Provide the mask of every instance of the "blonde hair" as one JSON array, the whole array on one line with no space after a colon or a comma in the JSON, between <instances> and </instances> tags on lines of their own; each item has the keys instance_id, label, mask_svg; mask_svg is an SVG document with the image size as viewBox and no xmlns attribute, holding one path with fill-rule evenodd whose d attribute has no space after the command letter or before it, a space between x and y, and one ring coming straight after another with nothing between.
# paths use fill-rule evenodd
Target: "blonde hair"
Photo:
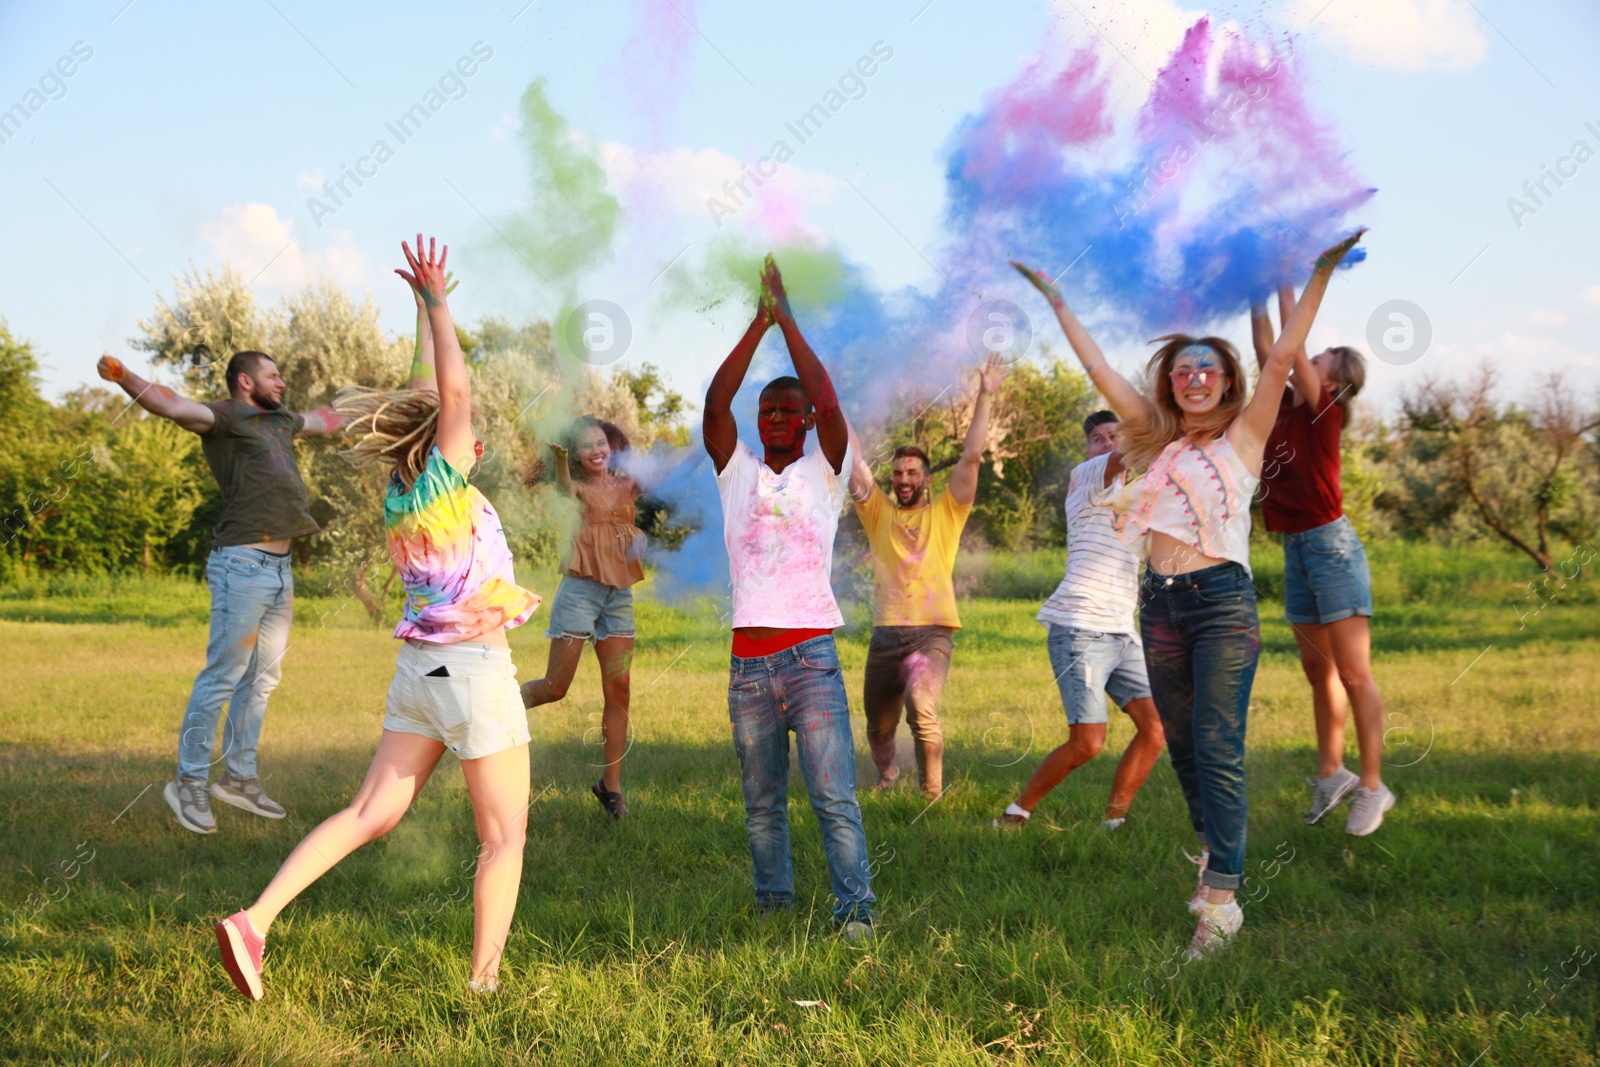
<instances>
[{"instance_id":1,"label":"blonde hair","mask_svg":"<svg viewBox=\"0 0 1600 1067\"><path fill-rule=\"evenodd\" d=\"M1169 444L1185 436L1201 446L1222 435L1245 406L1245 382L1239 357L1230 342L1213 336L1197 338L1181 334L1171 334L1155 339L1161 345L1148 362L1146 373L1149 389L1148 414L1124 421L1119 431L1120 449L1128 466L1135 471L1145 471ZM1176 401L1169 374L1178 357L1191 345L1211 349L1221 360L1229 380L1217 407L1202 415L1186 416Z\"/></svg>"},{"instance_id":2,"label":"blonde hair","mask_svg":"<svg viewBox=\"0 0 1600 1067\"><path fill-rule=\"evenodd\" d=\"M335 408L346 421L346 433L358 437L354 445L338 453L358 468L380 461L388 463L408 486L413 484L424 468L435 441L440 402L437 392L430 389L387 391L358 386L341 389L335 400Z\"/></svg>"}]
</instances>

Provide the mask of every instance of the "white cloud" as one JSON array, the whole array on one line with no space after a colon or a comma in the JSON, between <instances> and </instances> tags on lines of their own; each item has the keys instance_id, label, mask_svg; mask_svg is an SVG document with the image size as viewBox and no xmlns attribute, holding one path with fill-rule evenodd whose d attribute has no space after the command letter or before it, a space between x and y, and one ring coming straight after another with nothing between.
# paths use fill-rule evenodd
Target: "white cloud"
<instances>
[{"instance_id":1,"label":"white cloud","mask_svg":"<svg viewBox=\"0 0 1600 1067\"><path fill-rule=\"evenodd\" d=\"M1285 13L1291 25L1299 31L1317 31L1323 38L1343 49L1352 60L1362 64L1401 70L1466 70L1486 60L1489 45L1475 9L1468 0L1290 0Z\"/></svg>"},{"instance_id":2,"label":"white cloud","mask_svg":"<svg viewBox=\"0 0 1600 1067\"><path fill-rule=\"evenodd\" d=\"M1595 284L1590 286L1582 291L1580 295L1584 303L1591 307L1600 307L1600 284Z\"/></svg>"},{"instance_id":3,"label":"white cloud","mask_svg":"<svg viewBox=\"0 0 1600 1067\"><path fill-rule=\"evenodd\" d=\"M326 175L320 167L312 171L303 171L298 175L296 180L297 188L308 195L315 196L323 195L323 185Z\"/></svg>"},{"instance_id":4,"label":"white cloud","mask_svg":"<svg viewBox=\"0 0 1600 1067\"><path fill-rule=\"evenodd\" d=\"M1527 318L1530 323L1539 326L1547 326L1551 327L1564 325L1567 320L1565 314L1556 308L1538 308L1527 312Z\"/></svg>"},{"instance_id":5,"label":"white cloud","mask_svg":"<svg viewBox=\"0 0 1600 1067\"><path fill-rule=\"evenodd\" d=\"M331 231L330 243L322 252L303 250L293 233L293 221L280 217L272 206L252 201L224 207L218 218L201 224L196 231L200 240L209 246L217 259L238 269L248 283L269 288L298 287L324 275L343 285L367 284L370 277L370 260L355 245L349 231Z\"/></svg>"},{"instance_id":6,"label":"white cloud","mask_svg":"<svg viewBox=\"0 0 1600 1067\"><path fill-rule=\"evenodd\" d=\"M712 222L711 199L735 211L728 223L737 222L748 228L760 224L779 240L804 235L818 236L806 220L811 207L835 203L845 183L824 172L806 170L791 162L776 166L776 172L756 185L745 162L714 149L643 151L618 143L605 143L595 149L613 187L625 200L663 207L699 222ZM761 155L749 161L753 165L768 157ZM768 161L762 168L771 171L774 165ZM793 137L784 137L793 150ZM736 184L743 179L743 191Z\"/></svg>"}]
</instances>

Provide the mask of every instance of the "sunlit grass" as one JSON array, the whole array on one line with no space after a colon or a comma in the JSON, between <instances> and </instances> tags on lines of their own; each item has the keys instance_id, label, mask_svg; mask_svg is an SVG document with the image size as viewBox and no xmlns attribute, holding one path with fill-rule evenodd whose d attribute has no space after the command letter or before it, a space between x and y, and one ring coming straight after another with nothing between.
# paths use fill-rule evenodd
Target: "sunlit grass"
<instances>
[{"instance_id":1,"label":"sunlit grass","mask_svg":"<svg viewBox=\"0 0 1600 1067\"><path fill-rule=\"evenodd\" d=\"M210 923L252 899L301 835L356 789L375 745L396 646L352 609L316 620L305 597L262 744L263 773L292 816L276 824L222 807L219 834L202 839L179 829L158 794L174 762L175 727L204 652L204 591L153 582L124 590L132 624L101 615L95 586L76 596L4 600L1 609L57 612L55 623L0 622L8 682L0 692L0 1060L31 1063L920 1062L1594 1064L1600 1012L1600 813L1600 621L1591 601L1557 602L1524 626L1462 567L1454 595L1425 602L1389 601L1376 622L1378 676L1392 713L1388 778L1401 802L1375 837L1347 838L1340 812L1315 829L1300 821L1314 760L1307 695L1287 629L1262 599L1266 651L1252 701L1249 762L1252 895L1242 940L1216 962L1182 966L1192 840L1171 770L1159 765L1124 831L1108 837L1095 828L1128 723L1114 715L1107 750L1044 802L1024 834L998 835L988 824L1065 729L1031 602L967 600L945 704L948 795L928 809L911 789L861 796L883 922L877 943L855 948L832 937L821 845L797 773L791 786L799 906L793 915L759 921L750 911L749 860L725 701L726 635L711 612L642 604L634 679L635 739L623 775L634 817L612 826L585 790L597 775L598 674L587 660L566 702L532 713L534 792L527 866L498 999L465 999L473 829L460 772L447 761L397 832L352 856L287 910L268 947L266 1001L240 1000L218 964ZM857 711L867 633L858 621L840 640L853 707ZM538 622L512 635L521 677L541 673L546 646Z\"/></svg>"}]
</instances>

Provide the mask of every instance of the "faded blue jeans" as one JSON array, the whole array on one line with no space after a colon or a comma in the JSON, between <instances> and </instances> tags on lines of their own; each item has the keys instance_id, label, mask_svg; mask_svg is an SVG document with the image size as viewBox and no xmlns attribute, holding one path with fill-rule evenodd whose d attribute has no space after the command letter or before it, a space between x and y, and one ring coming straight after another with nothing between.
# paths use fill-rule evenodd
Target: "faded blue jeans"
<instances>
[{"instance_id":1,"label":"faded blue jeans","mask_svg":"<svg viewBox=\"0 0 1600 1067\"><path fill-rule=\"evenodd\" d=\"M211 594L210 632L206 665L197 677L182 722L178 748L178 778L204 783L208 778L218 723L227 704L222 756L228 774L235 778L257 778L257 746L262 730L268 697L280 682L282 658L287 648L293 607L293 582L289 559L238 545L212 550L205 569Z\"/></svg>"},{"instance_id":2,"label":"faded blue jeans","mask_svg":"<svg viewBox=\"0 0 1600 1067\"><path fill-rule=\"evenodd\" d=\"M794 732L802 771L819 828L836 903L832 913L836 923L871 920L872 895L867 847L855 786L856 757L845 689L833 637L821 635L769 656L750 658L730 657L728 702L735 748L740 761L757 907L774 908L792 904L794 889L788 815L789 733Z\"/></svg>"},{"instance_id":3,"label":"faded blue jeans","mask_svg":"<svg viewBox=\"0 0 1600 1067\"><path fill-rule=\"evenodd\" d=\"M1242 566L1231 562L1184 574L1167 576L1147 568L1141 583L1141 629L1151 690L1166 736L1169 755L1188 806L1192 825L1211 853L1203 884L1220 889L1237 889L1243 878L1247 812L1244 763L1248 705L1261 647L1255 590Z\"/></svg>"}]
</instances>

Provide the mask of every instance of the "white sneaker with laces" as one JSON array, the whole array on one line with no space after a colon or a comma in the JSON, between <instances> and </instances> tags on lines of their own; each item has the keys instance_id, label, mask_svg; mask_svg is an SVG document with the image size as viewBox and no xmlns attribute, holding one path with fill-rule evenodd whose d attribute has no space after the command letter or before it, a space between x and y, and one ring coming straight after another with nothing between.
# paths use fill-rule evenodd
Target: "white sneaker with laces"
<instances>
[{"instance_id":1,"label":"white sneaker with laces","mask_svg":"<svg viewBox=\"0 0 1600 1067\"><path fill-rule=\"evenodd\" d=\"M1368 836L1381 826L1386 812L1393 808L1397 798L1381 781L1377 790L1372 790L1359 786L1353 791L1345 833L1355 836Z\"/></svg>"},{"instance_id":2,"label":"white sneaker with laces","mask_svg":"<svg viewBox=\"0 0 1600 1067\"><path fill-rule=\"evenodd\" d=\"M1199 960L1212 955L1227 944L1241 929L1243 921L1242 906L1236 900L1223 904L1203 904L1198 913L1199 921L1187 952L1188 960Z\"/></svg>"},{"instance_id":3,"label":"white sneaker with laces","mask_svg":"<svg viewBox=\"0 0 1600 1067\"><path fill-rule=\"evenodd\" d=\"M1349 797L1361 782L1356 774L1342 766L1332 775L1312 781L1312 796L1310 809L1304 818L1306 825L1316 825L1335 807Z\"/></svg>"}]
</instances>

